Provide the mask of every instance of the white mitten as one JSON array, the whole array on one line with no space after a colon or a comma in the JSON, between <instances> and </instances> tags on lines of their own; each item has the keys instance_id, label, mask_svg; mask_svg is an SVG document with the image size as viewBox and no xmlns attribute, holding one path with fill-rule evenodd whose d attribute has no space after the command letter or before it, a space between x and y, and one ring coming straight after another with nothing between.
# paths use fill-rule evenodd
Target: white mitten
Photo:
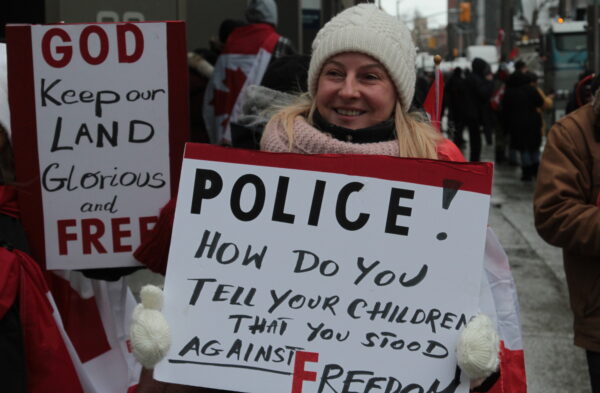
<instances>
[{"instance_id":1,"label":"white mitten","mask_svg":"<svg viewBox=\"0 0 600 393\"><path fill-rule=\"evenodd\" d=\"M130 330L130 334L133 356L146 368L151 369L166 355L171 343L170 329L168 324L161 311L163 304L163 292L159 287L152 285L146 285L141 290L141 303L134 308Z\"/></svg>"},{"instance_id":2,"label":"white mitten","mask_svg":"<svg viewBox=\"0 0 600 393\"><path fill-rule=\"evenodd\" d=\"M487 315L483 314L479 314L468 322L459 339L457 345L457 358L458 364L462 371L466 373L471 380L477 380L486 378L498 369L499 361L499 338L493 323Z\"/></svg>"}]
</instances>

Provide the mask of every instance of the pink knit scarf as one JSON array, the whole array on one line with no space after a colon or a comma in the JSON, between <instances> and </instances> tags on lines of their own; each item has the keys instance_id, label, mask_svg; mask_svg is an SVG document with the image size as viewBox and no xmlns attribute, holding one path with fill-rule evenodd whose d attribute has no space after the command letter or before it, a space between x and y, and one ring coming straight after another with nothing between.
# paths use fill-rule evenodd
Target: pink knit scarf
<instances>
[{"instance_id":1,"label":"pink knit scarf","mask_svg":"<svg viewBox=\"0 0 600 393\"><path fill-rule=\"evenodd\" d=\"M261 140L260 146L262 151L277 152L288 152L306 154L357 154L380 155L398 156L399 152L398 143L396 139L388 141L373 143L367 143L361 144L343 141L334 138L330 135L319 130L310 125L303 116L297 116L294 122L294 138L291 150L289 148L289 138L287 133L281 123L271 123L266 127Z\"/></svg>"}]
</instances>

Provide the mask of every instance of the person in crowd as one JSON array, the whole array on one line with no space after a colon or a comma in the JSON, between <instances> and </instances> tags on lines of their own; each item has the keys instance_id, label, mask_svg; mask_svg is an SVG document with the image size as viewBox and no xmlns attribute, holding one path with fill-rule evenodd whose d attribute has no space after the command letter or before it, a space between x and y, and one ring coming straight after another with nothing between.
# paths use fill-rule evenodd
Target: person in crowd
<instances>
[{"instance_id":1,"label":"person in crowd","mask_svg":"<svg viewBox=\"0 0 600 393\"><path fill-rule=\"evenodd\" d=\"M514 71L508 77L506 81L506 85L510 84L514 84L515 80L522 80L523 74L525 74L529 69L526 63L522 60L517 60L514 64ZM513 146L513 142L511 139L511 134L510 130L505 129L506 135L508 138L508 161L509 165L514 166L519 166L518 150Z\"/></svg>"},{"instance_id":2,"label":"person in crowd","mask_svg":"<svg viewBox=\"0 0 600 393\"><path fill-rule=\"evenodd\" d=\"M522 60L517 60L514 65L514 71L509 78L513 75L524 74L530 71L527 64Z\"/></svg>"},{"instance_id":3,"label":"person in crowd","mask_svg":"<svg viewBox=\"0 0 600 393\"><path fill-rule=\"evenodd\" d=\"M502 126L499 117L501 109L501 104L505 91L506 86L505 83L509 75L508 70L505 64L501 63L497 71L494 75L493 81L494 85L492 96L490 100L491 116L491 122L494 136L495 148L494 162L498 164L504 163L507 159L506 155L507 151L507 140L506 131Z\"/></svg>"},{"instance_id":4,"label":"person in crowd","mask_svg":"<svg viewBox=\"0 0 600 393\"><path fill-rule=\"evenodd\" d=\"M207 87L203 103L203 115L206 128L211 143L225 145L231 145L231 122L236 120L242 108L243 100L240 94L244 86L260 84L267 67L270 61L295 52L290 40L278 34L276 30L278 19L277 6L274 0L250 0L245 14L248 24L234 29L229 35L215 66Z\"/></svg>"},{"instance_id":5,"label":"person in crowd","mask_svg":"<svg viewBox=\"0 0 600 393\"><path fill-rule=\"evenodd\" d=\"M593 101L564 117L554 124L550 130L541 160L534 196L534 209L535 225L540 236L551 245L562 248L571 308L574 316L574 344L585 350L593 393L600 393L600 266L598 262L600 257L600 179L597 170L600 164L600 82L597 76L592 84Z\"/></svg>"},{"instance_id":6,"label":"person in crowd","mask_svg":"<svg viewBox=\"0 0 600 393\"><path fill-rule=\"evenodd\" d=\"M428 93L430 88L434 81L434 76L432 72L429 72L423 69L418 69L417 74L415 85L415 91L413 99L411 105L411 109L418 110L422 110Z\"/></svg>"},{"instance_id":7,"label":"person in crowd","mask_svg":"<svg viewBox=\"0 0 600 393\"><path fill-rule=\"evenodd\" d=\"M481 149L481 137L482 127L488 113L490 99L492 95L494 86L492 81L493 77L489 64L484 60L480 58L476 58L472 60L471 72L466 78L467 89L467 93L462 100L465 116L465 121L468 128L469 136L469 157L470 161L480 161Z\"/></svg>"},{"instance_id":8,"label":"person in crowd","mask_svg":"<svg viewBox=\"0 0 600 393\"><path fill-rule=\"evenodd\" d=\"M436 131L426 119L408 111L415 92L415 63L416 51L408 29L402 22L380 10L374 4L361 4L345 10L330 21L319 31L313 43L311 60L308 71L308 93L302 95L293 103L277 111L266 126L260 144L262 150L272 152L289 152L305 154L333 153L352 154L372 154L463 161L463 156L455 145ZM464 334L457 349L460 368L472 379L472 386L480 385L483 392L490 388L498 379L498 337L488 316L480 314L468 324L466 330L482 321L480 335L472 342ZM161 338L166 322L156 310L148 309L149 304L160 304L160 291L157 287L142 289L142 302L135 311L131 332L134 353L146 368L151 368L165 353L167 339ZM157 252L162 254L161 260L165 261L168 247L158 245L154 242L169 236L148 237L148 243L136 251L136 258L145 264L148 257L155 262ZM151 382L147 369L137 392L146 393L145 387L160 382ZM155 232L164 232L160 222L172 225L172 220L159 220ZM475 365L470 351L476 352L484 358ZM216 392L205 388L189 388L195 392ZM157 326L156 335L149 331Z\"/></svg>"},{"instance_id":9,"label":"person in crowd","mask_svg":"<svg viewBox=\"0 0 600 393\"><path fill-rule=\"evenodd\" d=\"M21 210L17 200L18 184L16 180L14 156L11 139L11 122L8 101L7 56L6 45L0 42L0 377L2 381L2 392L20 393L59 392L82 393L83 389L61 333L60 328L53 316L56 310L49 301L50 296L42 268L28 255L30 251L25 230L21 222Z\"/></svg>"},{"instance_id":10,"label":"person in crowd","mask_svg":"<svg viewBox=\"0 0 600 393\"><path fill-rule=\"evenodd\" d=\"M448 118L451 138L458 147L462 149L465 143L463 135L463 131L465 127L465 115L462 102L466 94L466 84L462 69L460 67L456 67L453 71L451 76L445 84L444 101L444 106L448 108Z\"/></svg>"},{"instance_id":11,"label":"person in crowd","mask_svg":"<svg viewBox=\"0 0 600 393\"><path fill-rule=\"evenodd\" d=\"M203 115L203 105L205 93L209 82L212 76L217 59L222 51L229 36L235 29L247 25L244 21L232 19L224 19L219 27L219 32L217 37L211 37L208 48L198 48L188 53L189 89L190 115L190 142L206 143L210 142Z\"/></svg>"},{"instance_id":12,"label":"person in crowd","mask_svg":"<svg viewBox=\"0 0 600 393\"><path fill-rule=\"evenodd\" d=\"M264 128L276 109L273 105L274 101L280 106L284 106L292 102L298 94L308 91L306 82L310 56L297 54L282 57L271 62L264 75L261 85L251 85L246 87L242 93L244 103L240 114L237 120L231 123L232 146L237 148L256 149L260 148L259 144Z\"/></svg>"},{"instance_id":13,"label":"person in crowd","mask_svg":"<svg viewBox=\"0 0 600 393\"><path fill-rule=\"evenodd\" d=\"M194 49L192 52L188 53L188 65L197 69L199 73L204 74L206 73L205 65L199 60L202 59L209 63L213 67L215 66L218 58L222 51L224 50L225 44L229 36L234 30L247 24L245 21L233 19L224 19L219 26L218 35L210 38L208 42L208 47L202 47ZM210 74L212 74L212 67L210 70Z\"/></svg>"},{"instance_id":14,"label":"person in crowd","mask_svg":"<svg viewBox=\"0 0 600 393\"><path fill-rule=\"evenodd\" d=\"M142 369L127 349L127 334L122 329L128 325L130 314L136 302L123 276L140 269L136 267L72 270L49 270L37 260L32 233L32 226L25 229L22 223L39 213L27 200L37 179L24 177L16 169L30 161L21 154L32 145L21 136L21 144L17 144L17 135L24 130L19 126L22 113L9 110L8 86L17 89L17 83L9 83L10 56L7 52L7 45L0 43L0 364L3 392L56 393L111 392L132 390Z\"/></svg>"},{"instance_id":15,"label":"person in crowd","mask_svg":"<svg viewBox=\"0 0 600 393\"><path fill-rule=\"evenodd\" d=\"M592 96L590 88L591 82L594 76L592 70L587 69L580 73L577 82L573 86L569 94L567 99L567 103L565 109L565 114L568 114L579 108L581 106L587 104L591 100Z\"/></svg>"},{"instance_id":16,"label":"person in crowd","mask_svg":"<svg viewBox=\"0 0 600 393\"><path fill-rule=\"evenodd\" d=\"M190 142L209 143L208 134L204 122L202 110L202 105L207 85L214 69L213 65L202 55L203 51L196 50L188 53L188 77L190 112Z\"/></svg>"},{"instance_id":17,"label":"person in crowd","mask_svg":"<svg viewBox=\"0 0 600 393\"><path fill-rule=\"evenodd\" d=\"M243 20L231 19L226 19L221 22L219 28L218 37L212 37L209 42L209 49L215 53L214 57L205 56L210 63L214 66L216 63L218 57L223 51L228 38L234 30L240 27L247 25L247 22Z\"/></svg>"},{"instance_id":18,"label":"person in crowd","mask_svg":"<svg viewBox=\"0 0 600 393\"><path fill-rule=\"evenodd\" d=\"M24 251L28 251L27 243L24 230L20 224L16 196L16 191L13 186L14 180L14 164L9 135L9 124L10 120L7 101L5 44L0 44L0 100L4 100L4 103L0 103L0 248L6 246ZM0 374L5 388L16 393L25 393L27 389L27 371L21 321L19 313L18 301L0 307L0 358L1 369ZM8 287L11 283L5 268L6 264L5 260L0 260L0 281L4 287ZM0 301L4 300L6 296L0 296Z\"/></svg>"},{"instance_id":19,"label":"person in crowd","mask_svg":"<svg viewBox=\"0 0 600 393\"><path fill-rule=\"evenodd\" d=\"M511 148L516 149L520 154L522 174L521 180L530 182L535 175L539 162L539 151L541 144L541 132L542 122L538 108L543 107L543 100L537 90L532 84L531 77L526 73L514 73L507 81L506 90L502 102L501 120L504 128L509 131Z\"/></svg>"},{"instance_id":20,"label":"person in crowd","mask_svg":"<svg viewBox=\"0 0 600 393\"><path fill-rule=\"evenodd\" d=\"M542 99L543 105L537 108L541 121L541 135L544 136L547 134L547 128L545 116L546 112L550 110L554 107L554 98L555 94L553 93L546 94L540 86L539 87L538 80L539 78L537 74L533 72L527 72L528 76L530 77L531 83L534 87Z\"/></svg>"}]
</instances>

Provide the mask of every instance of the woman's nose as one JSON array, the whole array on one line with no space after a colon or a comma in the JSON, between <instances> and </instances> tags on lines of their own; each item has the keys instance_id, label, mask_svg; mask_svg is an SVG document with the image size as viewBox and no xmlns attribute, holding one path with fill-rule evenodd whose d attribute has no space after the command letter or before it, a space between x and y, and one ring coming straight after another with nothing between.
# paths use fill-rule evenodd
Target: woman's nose
<instances>
[{"instance_id":1,"label":"woman's nose","mask_svg":"<svg viewBox=\"0 0 600 393\"><path fill-rule=\"evenodd\" d=\"M358 87L358 84L356 78L352 77L347 77L344 81L344 83L340 91L340 96L347 98L355 98L359 96L360 94Z\"/></svg>"}]
</instances>

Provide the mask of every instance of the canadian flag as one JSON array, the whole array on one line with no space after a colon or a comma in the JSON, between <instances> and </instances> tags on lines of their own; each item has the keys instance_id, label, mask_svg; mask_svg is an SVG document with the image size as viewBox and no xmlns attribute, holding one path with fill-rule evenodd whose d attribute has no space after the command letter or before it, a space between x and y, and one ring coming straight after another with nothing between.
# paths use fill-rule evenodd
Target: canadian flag
<instances>
[{"instance_id":1,"label":"canadian flag","mask_svg":"<svg viewBox=\"0 0 600 393\"><path fill-rule=\"evenodd\" d=\"M56 309L54 305L42 272L37 263L25 253L18 250L11 250L0 246L0 319L4 317L14 303L18 304L18 309L26 366L26 384L28 393L84 393L68 350L68 343L63 339L60 324L55 321Z\"/></svg>"},{"instance_id":2,"label":"canadian flag","mask_svg":"<svg viewBox=\"0 0 600 393\"><path fill-rule=\"evenodd\" d=\"M484 280L481 288L480 305L481 311L495 320L501 342L500 363L500 378L487 393L526 393L527 389L523 347L521 332L518 300L515 285L509 265L508 258L493 231L488 228L486 240L484 263Z\"/></svg>"},{"instance_id":3,"label":"canadian flag","mask_svg":"<svg viewBox=\"0 0 600 393\"><path fill-rule=\"evenodd\" d=\"M434 72L435 75L433 83L429 90L423 105L424 111L428 114L431 124L439 131L441 131L442 108L444 88L444 81L442 72L436 64Z\"/></svg>"},{"instance_id":4,"label":"canadian flag","mask_svg":"<svg viewBox=\"0 0 600 393\"><path fill-rule=\"evenodd\" d=\"M86 278L80 271L46 271L46 279L52 295L50 299L56 311L54 315L85 393L102 393L106 392L123 393L134 392L140 376L141 366L132 355L129 339L129 331L130 319L136 302L124 278L114 281L97 280Z\"/></svg>"},{"instance_id":5,"label":"canadian flag","mask_svg":"<svg viewBox=\"0 0 600 393\"><path fill-rule=\"evenodd\" d=\"M280 36L272 25L264 23L258 23L237 28L230 35L221 54L218 59L211 77L206 89L203 106L204 121L211 143L216 144L227 145L231 143L230 123L236 120L240 113L243 104L240 99L243 88L248 85L260 84Z\"/></svg>"}]
</instances>

